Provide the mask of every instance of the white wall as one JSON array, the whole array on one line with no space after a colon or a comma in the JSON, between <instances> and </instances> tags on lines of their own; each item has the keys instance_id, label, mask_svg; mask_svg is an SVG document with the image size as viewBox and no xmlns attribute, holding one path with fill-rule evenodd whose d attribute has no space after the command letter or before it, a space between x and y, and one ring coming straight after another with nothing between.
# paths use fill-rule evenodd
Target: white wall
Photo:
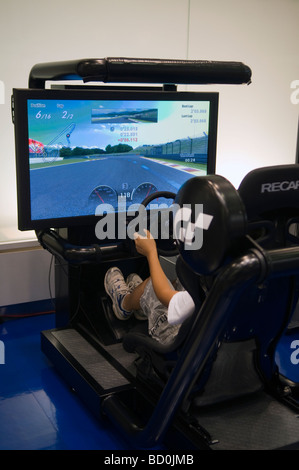
<instances>
[{"instance_id":1,"label":"white wall","mask_svg":"<svg viewBox=\"0 0 299 470\"><path fill-rule=\"evenodd\" d=\"M12 87L27 87L28 77L31 67L40 62L111 56L178 58L242 61L251 67L253 74L251 86L212 86L187 88L206 89L220 91L219 137L218 141L217 172L225 176L237 186L245 174L252 168L281 163L293 163L295 158L299 105L291 103L291 82L299 78L299 0L208 0L56 0L1 0L0 5L0 109L1 135L0 182L0 243L34 238L34 233L18 233L16 218L16 195L13 127L10 114L10 96ZM20 266L20 282L24 281L28 266ZM5 263L0 263L0 280L5 272Z\"/></svg>"},{"instance_id":2,"label":"white wall","mask_svg":"<svg viewBox=\"0 0 299 470\"><path fill-rule=\"evenodd\" d=\"M0 183L0 211L1 215L0 228L0 240L27 236L16 232L16 196L13 128L10 115L10 95L12 87L27 87L29 71L34 64L42 62L67 60L85 58L100 58L108 56L153 57L167 58L172 57L185 58L187 53L188 17L188 0L53 0L49 1L45 0L0 0L0 79L5 84L5 104L0 105L1 135Z\"/></svg>"},{"instance_id":3,"label":"white wall","mask_svg":"<svg viewBox=\"0 0 299 470\"><path fill-rule=\"evenodd\" d=\"M28 243L22 243L23 247L8 247L0 251L0 271L1 275L0 290L0 306L12 305L48 299L55 295L54 284L54 268L51 254L40 247L35 247Z\"/></svg>"},{"instance_id":4,"label":"white wall","mask_svg":"<svg viewBox=\"0 0 299 470\"><path fill-rule=\"evenodd\" d=\"M255 167L295 162L296 146L299 106L291 103L291 82L299 77L299 0L255 0L251 1L235 0L209 0L204 7L202 1L191 0L191 8L189 45L189 58L200 58L214 60L231 60L242 61L252 68L252 82L251 86L231 87L223 86L217 88L220 92L220 106L217 163L217 172L227 177L233 184L238 185L247 172Z\"/></svg>"}]
</instances>

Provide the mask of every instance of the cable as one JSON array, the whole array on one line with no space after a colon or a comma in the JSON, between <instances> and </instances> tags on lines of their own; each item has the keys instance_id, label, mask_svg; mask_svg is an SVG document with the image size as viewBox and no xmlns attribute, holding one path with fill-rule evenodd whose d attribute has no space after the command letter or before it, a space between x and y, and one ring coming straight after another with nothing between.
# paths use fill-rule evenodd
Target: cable
<instances>
[{"instance_id":1,"label":"cable","mask_svg":"<svg viewBox=\"0 0 299 470\"><path fill-rule=\"evenodd\" d=\"M23 318L37 316L56 313L55 312L55 310L48 310L50 311L37 312L33 313L15 314L6 314L0 315L0 319L5 318Z\"/></svg>"},{"instance_id":2,"label":"cable","mask_svg":"<svg viewBox=\"0 0 299 470\"><path fill-rule=\"evenodd\" d=\"M55 298L53 298L52 290L51 285L51 273L53 264L54 256L53 254L51 257L51 259L49 268L48 277L48 284L50 299L54 309L54 311L56 306L55 303Z\"/></svg>"},{"instance_id":3,"label":"cable","mask_svg":"<svg viewBox=\"0 0 299 470\"><path fill-rule=\"evenodd\" d=\"M44 315L51 314L55 313L55 299L53 298L51 286L51 274L53 263L54 256L52 255L49 269L48 278L49 289L50 297L51 302L53 306L53 310L42 311L38 312L33 312L17 314L11 313L13 314L0 314L0 320L3 319L15 319L26 318Z\"/></svg>"}]
</instances>

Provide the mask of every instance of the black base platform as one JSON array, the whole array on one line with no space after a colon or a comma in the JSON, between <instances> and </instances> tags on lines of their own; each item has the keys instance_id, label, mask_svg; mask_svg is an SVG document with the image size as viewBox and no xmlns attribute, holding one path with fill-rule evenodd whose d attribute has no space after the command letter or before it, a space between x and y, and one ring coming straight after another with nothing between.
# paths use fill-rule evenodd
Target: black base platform
<instances>
[{"instance_id":1,"label":"black base platform","mask_svg":"<svg viewBox=\"0 0 299 470\"><path fill-rule=\"evenodd\" d=\"M193 418L199 425L195 427L181 419L176 421L166 441L169 448L180 440L181 448L223 450L254 450L299 449L299 426L298 413L269 395L262 391L233 403L194 410ZM42 350L54 365L56 369L89 408L95 416L102 419L101 404L103 399L111 394L117 394L129 401L131 405L139 407L142 413L148 413L150 405L140 391L136 392L135 381L135 365L136 355L125 351L120 343L93 346L80 332L73 328L55 329L42 332L41 337ZM212 438L207 443L207 436ZM194 437L190 428L194 429Z\"/></svg>"}]
</instances>

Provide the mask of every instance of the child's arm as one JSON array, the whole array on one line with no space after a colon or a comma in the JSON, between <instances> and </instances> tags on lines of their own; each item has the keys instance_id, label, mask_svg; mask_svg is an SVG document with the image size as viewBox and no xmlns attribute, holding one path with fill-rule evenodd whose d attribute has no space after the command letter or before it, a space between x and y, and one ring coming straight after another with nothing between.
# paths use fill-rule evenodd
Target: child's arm
<instances>
[{"instance_id":1,"label":"child's arm","mask_svg":"<svg viewBox=\"0 0 299 470\"><path fill-rule=\"evenodd\" d=\"M150 273L151 278L153 287L156 295L162 304L168 307L171 298L178 292L171 287L167 278L161 266L158 255L155 241L150 233L151 232L146 231L146 236L144 237L138 234L135 235L135 245L138 252L146 257L148 261Z\"/></svg>"}]
</instances>

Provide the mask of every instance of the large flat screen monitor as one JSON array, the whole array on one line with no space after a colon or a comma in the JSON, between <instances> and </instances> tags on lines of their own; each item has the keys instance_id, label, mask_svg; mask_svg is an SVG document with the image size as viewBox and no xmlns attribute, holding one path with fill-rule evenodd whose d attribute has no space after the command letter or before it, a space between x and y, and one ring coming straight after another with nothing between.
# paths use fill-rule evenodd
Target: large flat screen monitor
<instances>
[{"instance_id":1,"label":"large flat screen monitor","mask_svg":"<svg viewBox=\"0 0 299 470\"><path fill-rule=\"evenodd\" d=\"M18 226L20 230L37 230L45 228L58 228L95 223L95 212L98 204L106 204L117 212L141 203L144 198L155 191L177 191L186 180L194 176L214 173L215 169L218 104L218 93L179 92L156 90L97 90L13 89L12 107L15 130L18 205Z\"/></svg>"}]
</instances>

